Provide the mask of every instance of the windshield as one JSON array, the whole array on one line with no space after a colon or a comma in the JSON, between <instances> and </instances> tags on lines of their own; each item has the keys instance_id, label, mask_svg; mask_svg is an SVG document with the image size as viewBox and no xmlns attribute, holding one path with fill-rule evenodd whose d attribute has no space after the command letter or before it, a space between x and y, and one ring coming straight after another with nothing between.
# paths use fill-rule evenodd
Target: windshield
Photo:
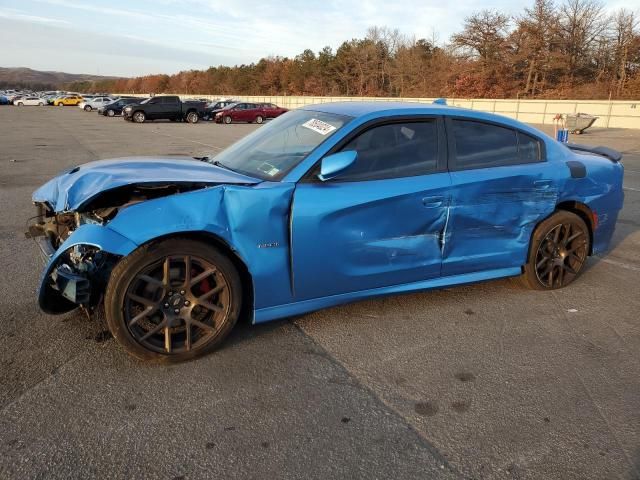
<instances>
[{"instance_id":1,"label":"windshield","mask_svg":"<svg viewBox=\"0 0 640 480\"><path fill-rule=\"evenodd\" d=\"M145 104L149 102L153 97L149 98L148 98L140 102L139 104Z\"/></svg>"},{"instance_id":2,"label":"windshield","mask_svg":"<svg viewBox=\"0 0 640 480\"><path fill-rule=\"evenodd\" d=\"M295 110L284 114L235 143L217 155L213 162L243 174L265 180L278 180L303 160L318 146L334 134L352 118L347 116L304 110Z\"/></svg>"}]
</instances>

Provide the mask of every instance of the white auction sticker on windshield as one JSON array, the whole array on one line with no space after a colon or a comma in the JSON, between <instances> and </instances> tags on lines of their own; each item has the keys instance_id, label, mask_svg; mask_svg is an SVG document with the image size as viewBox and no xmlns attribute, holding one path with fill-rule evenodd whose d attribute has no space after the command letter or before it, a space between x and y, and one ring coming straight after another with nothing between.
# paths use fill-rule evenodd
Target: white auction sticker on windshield
<instances>
[{"instance_id":1,"label":"white auction sticker on windshield","mask_svg":"<svg viewBox=\"0 0 640 480\"><path fill-rule=\"evenodd\" d=\"M336 130L336 127L332 125L317 119L312 119L301 125L304 127L314 131L322 135L326 135Z\"/></svg>"},{"instance_id":2,"label":"white auction sticker on windshield","mask_svg":"<svg viewBox=\"0 0 640 480\"><path fill-rule=\"evenodd\" d=\"M280 171L278 168L271 164L267 162L263 162L258 168L260 171L272 177L278 174Z\"/></svg>"}]
</instances>

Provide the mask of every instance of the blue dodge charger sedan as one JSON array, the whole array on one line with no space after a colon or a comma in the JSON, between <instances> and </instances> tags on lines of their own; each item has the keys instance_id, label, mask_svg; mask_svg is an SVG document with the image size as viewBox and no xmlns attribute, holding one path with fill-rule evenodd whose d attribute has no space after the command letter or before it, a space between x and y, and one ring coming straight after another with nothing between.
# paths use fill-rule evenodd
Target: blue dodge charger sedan
<instances>
[{"instance_id":1,"label":"blue dodge charger sedan","mask_svg":"<svg viewBox=\"0 0 640 480\"><path fill-rule=\"evenodd\" d=\"M27 234L38 241L46 260L39 291L39 304L46 313L59 314L80 307L90 311L104 303L109 330L128 352L142 359L184 360L212 350L223 341L242 314L258 323L370 297L458 285L504 277L516 277L528 287L545 291L562 287L577 279L588 256L607 250L623 203L621 154L608 148L564 145L523 123L496 115L435 104L352 102L308 106L288 113L258 129L213 158L131 158L91 162L65 171L33 193L38 216Z\"/></svg>"}]
</instances>

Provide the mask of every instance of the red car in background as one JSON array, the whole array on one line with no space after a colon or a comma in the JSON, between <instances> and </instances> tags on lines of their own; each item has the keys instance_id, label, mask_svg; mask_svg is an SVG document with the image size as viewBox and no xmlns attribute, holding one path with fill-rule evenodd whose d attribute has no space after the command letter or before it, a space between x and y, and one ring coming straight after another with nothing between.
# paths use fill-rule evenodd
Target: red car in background
<instances>
[{"instance_id":1,"label":"red car in background","mask_svg":"<svg viewBox=\"0 0 640 480\"><path fill-rule=\"evenodd\" d=\"M267 103L248 103L243 102L230 105L217 112L215 118L216 123L224 123L229 124L235 121L261 124L265 120L275 118L288 111L288 109L279 107L273 104Z\"/></svg>"}]
</instances>

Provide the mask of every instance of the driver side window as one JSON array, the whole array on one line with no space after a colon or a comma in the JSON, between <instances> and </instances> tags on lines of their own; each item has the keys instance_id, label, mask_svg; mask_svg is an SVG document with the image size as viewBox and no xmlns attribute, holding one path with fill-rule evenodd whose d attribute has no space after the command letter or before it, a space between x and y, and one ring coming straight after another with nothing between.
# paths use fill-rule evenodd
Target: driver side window
<instances>
[{"instance_id":1,"label":"driver side window","mask_svg":"<svg viewBox=\"0 0 640 480\"><path fill-rule=\"evenodd\" d=\"M417 176L436 172L438 165L438 126L435 119L410 122L385 124L368 129L357 136L340 150L346 151L355 150L358 154L358 158L354 164L336 178L337 181L360 181Z\"/></svg>"}]
</instances>

